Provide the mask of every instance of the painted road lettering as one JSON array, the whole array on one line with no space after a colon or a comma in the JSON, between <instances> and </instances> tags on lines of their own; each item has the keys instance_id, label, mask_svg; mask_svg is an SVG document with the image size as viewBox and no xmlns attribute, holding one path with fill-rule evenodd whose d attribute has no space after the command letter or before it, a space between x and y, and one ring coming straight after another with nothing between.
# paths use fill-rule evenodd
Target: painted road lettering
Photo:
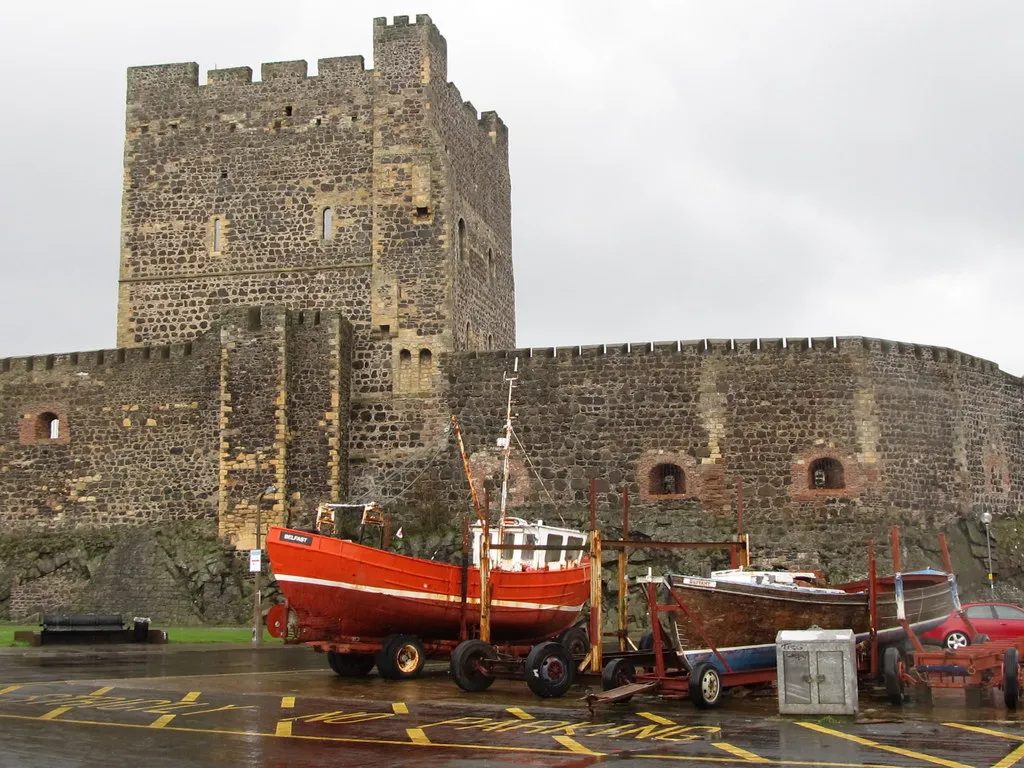
<instances>
[{"instance_id":1,"label":"painted road lettering","mask_svg":"<svg viewBox=\"0 0 1024 768\"><path fill-rule=\"evenodd\" d=\"M423 725L421 729L449 726L456 731L479 730L491 733L502 733L519 732L523 734L573 737L584 736L593 737L647 739L662 741L683 742L721 738L721 729L716 726L692 726L671 724L597 723L583 721L502 719L479 717L464 717Z\"/></svg>"}]
</instances>

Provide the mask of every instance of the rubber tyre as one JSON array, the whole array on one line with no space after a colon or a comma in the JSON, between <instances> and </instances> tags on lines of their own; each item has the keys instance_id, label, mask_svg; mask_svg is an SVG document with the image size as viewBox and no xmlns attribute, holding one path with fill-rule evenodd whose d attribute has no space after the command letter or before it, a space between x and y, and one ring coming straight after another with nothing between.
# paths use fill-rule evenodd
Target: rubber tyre
<instances>
[{"instance_id":1,"label":"rubber tyre","mask_svg":"<svg viewBox=\"0 0 1024 768\"><path fill-rule=\"evenodd\" d=\"M376 661L374 655L343 653L328 651L327 655L329 666L339 677L362 677L368 675L375 665Z\"/></svg>"},{"instance_id":2,"label":"rubber tyre","mask_svg":"<svg viewBox=\"0 0 1024 768\"><path fill-rule=\"evenodd\" d=\"M488 689L493 683L495 678L482 672L478 666L480 661L497 658L497 650L489 644L477 639L465 640L457 646L450 659L450 672L451 676L458 686L466 692L477 693Z\"/></svg>"},{"instance_id":3,"label":"rubber tyre","mask_svg":"<svg viewBox=\"0 0 1024 768\"><path fill-rule=\"evenodd\" d=\"M581 659L587 656L591 649L590 637L588 631L582 626L577 625L565 630L558 638L558 643L564 647L572 658L577 659Z\"/></svg>"},{"instance_id":4,"label":"rubber tyre","mask_svg":"<svg viewBox=\"0 0 1024 768\"><path fill-rule=\"evenodd\" d=\"M950 650L954 650L969 646L971 643L969 636L964 632L956 630L947 634L942 644Z\"/></svg>"},{"instance_id":5,"label":"rubber tyre","mask_svg":"<svg viewBox=\"0 0 1024 768\"><path fill-rule=\"evenodd\" d=\"M1016 710L1018 706L1020 697L1020 680L1019 667L1020 661L1018 649L1014 647L1009 647L1004 651L1003 666L1003 689L1005 706L1010 710Z\"/></svg>"},{"instance_id":6,"label":"rubber tyre","mask_svg":"<svg viewBox=\"0 0 1024 768\"><path fill-rule=\"evenodd\" d=\"M602 671L602 690L607 691L636 682L636 670L632 661L627 658L617 658L607 664ZM618 700L622 702L628 702L632 696Z\"/></svg>"},{"instance_id":7,"label":"rubber tyre","mask_svg":"<svg viewBox=\"0 0 1024 768\"><path fill-rule=\"evenodd\" d=\"M638 650L654 650L654 635L653 631L645 631L640 637L638 643Z\"/></svg>"},{"instance_id":8,"label":"rubber tyre","mask_svg":"<svg viewBox=\"0 0 1024 768\"><path fill-rule=\"evenodd\" d=\"M985 643L990 642L990 637L984 633L980 633L973 638L973 644L979 645Z\"/></svg>"},{"instance_id":9,"label":"rubber tyre","mask_svg":"<svg viewBox=\"0 0 1024 768\"><path fill-rule=\"evenodd\" d=\"M564 695L573 683L575 668L572 659L564 647L556 642L545 642L534 647L527 657L525 668L525 678L528 686L535 695L542 698L558 698Z\"/></svg>"},{"instance_id":10,"label":"rubber tyre","mask_svg":"<svg viewBox=\"0 0 1024 768\"><path fill-rule=\"evenodd\" d=\"M699 709L710 709L719 706L723 691L720 674L715 666L708 662L701 662L694 667L690 674L688 695L690 699Z\"/></svg>"},{"instance_id":11,"label":"rubber tyre","mask_svg":"<svg viewBox=\"0 0 1024 768\"><path fill-rule=\"evenodd\" d=\"M895 706L901 706L904 702L904 691L902 677L903 660L899 649L895 645L884 648L882 659L882 669L886 695L889 703Z\"/></svg>"},{"instance_id":12,"label":"rubber tyre","mask_svg":"<svg viewBox=\"0 0 1024 768\"><path fill-rule=\"evenodd\" d=\"M376 664L382 677L391 680L403 680L414 679L421 674L425 661L425 651L422 644L417 637L409 635L392 635L385 639L383 646L376 656Z\"/></svg>"}]
</instances>

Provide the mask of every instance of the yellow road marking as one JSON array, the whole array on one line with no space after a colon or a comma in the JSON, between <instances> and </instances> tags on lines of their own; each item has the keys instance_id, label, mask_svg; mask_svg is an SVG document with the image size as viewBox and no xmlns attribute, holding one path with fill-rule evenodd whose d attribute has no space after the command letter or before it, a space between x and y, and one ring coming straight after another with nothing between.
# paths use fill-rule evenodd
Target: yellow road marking
<instances>
[{"instance_id":1,"label":"yellow road marking","mask_svg":"<svg viewBox=\"0 0 1024 768\"><path fill-rule=\"evenodd\" d=\"M281 698L281 708L294 708L295 702L295 697L290 696L286 696Z\"/></svg>"},{"instance_id":2,"label":"yellow road marking","mask_svg":"<svg viewBox=\"0 0 1024 768\"><path fill-rule=\"evenodd\" d=\"M1018 741L1024 741L1024 736L1016 735L978 726L974 726L952 722L942 723L946 726L987 735L995 736Z\"/></svg>"},{"instance_id":3,"label":"yellow road marking","mask_svg":"<svg viewBox=\"0 0 1024 768\"><path fill-rule=\"evenodd\" d=\"M52 710L39 717L38 719L43 720L51 720L68 711L73 707L59 707Z\"/></svg>"},{"instance_id":4,"label":"yellow road marking","mask_svg":"<svg viewBox=\"0 0 1024 768\"><path fill-rule=\"evenodd\" d=\"M511 753L522 753L560 755L569 754L563 749L477 744L433 742L427 741L415 743L438 748ZM410 746L410 742L387 739L293 734L287 738L311 741L377 745ZM181 726L169 726L164 730L194 734L198 733L237 736L274 738L278 734L255 731L200 728ZM633 757L691 762L710 762L728 764L736 764L736 758L722 757L652 754L634 754ZM864 763L826 762L821 761L765 760L769 764L783 766L806 766L810 768L863 768ZM150 726L134 723L121 723L105 721L94 721L65 718L51 722L61 724L84 725L120 728L147 728ZM0 713L0 719L35 721L41 719L33 716ZM902 768L904 767L881 763L872 763L872 768ZM554 737L559 740L566 737ZM408 729L412 731L421 729Z\"/></svg>"},{"instance_id":5,"label":"yellow road marking","mask_svg":"<svg viewBox=\"0 0 1024 768\"><path fill-rule=\"evenodd\" d=\"M798 722L797 725L822 733L840 738L865 746L871 747L892 753L950 768L972 768L962 763L931 756L918 752L898 747L891 746L848 734L809 722Z\"/></svg>"},{"instance_id":6,"label":"yellow road marking","mask_svg":"<svg viewBox=\"0 0 1024 768\"><path fill-rule=\"evenodd\" d=\"M603 754L591 750L568 736L554 736L553 739L574 753L594 755Z\"/></svg>"},{"instance_id":7,"label":"yellow road marking","mask_svg":"<svg viewBox=\"0 0 1024 768\"><path fill-rule=\"evenodd\" d=\"M175 715L171 714L167 714L159 717L159 718L149 725L149 727L154 728L163 728L175 718Z\"/></svg>"},{"instance_id":8,"label":"yellow road marking","mask_svg":"<svg viewBox=\"0 0 1024 768\"><path fill-rule=\"evenodd\" d=\"M407 729L406 732L412 742L418 744L431 744L431 742L422 729L418 728L413 728L411 729Z\"/></svg>"},{"instance_id":9,"label":"yellow road marking","mask_svg":"<svg viewBox=\"0 0 1024 768\"><path fill-rule=\"evenodd\" d=\"M676 725L673 721L650 712L637 712L638 715L658 724L665 725Z\"/></svg>"},{"instance_id":10,"label":"yellow road marking","mask_svg":"<svg viewBox=\"0 0 1024 768\"><path fill-rule=\"evenodd\" d=\"M408 714L409 710L406 704L401 702L396 702L392 704L392 708L395 714Z\"/></svg>"},{"instance_id":11,"label":"yellow road marking","mask_svg":"<svg viewBox=\"0 0 1024 768\"><path fill-rule=\"evenodd\" d=\"M1010 768L1018 763L1024 756L1024 744L1021 744L996 764L991 767L994 768Z\"/></svg>"},{"instance_id":12,"label":"yellow road marking","mask_svg":"<svg viewBox=\"0 0 1024 768\"><path fill-rule=\"evenodd\" d=\"M749 762L764 763L770 762L769 760L739 747L727 743L717 742L712 742L712 746L722 750L742 759Z\"/></svg>"},{"instance_id":13,"label":"yellow road marking","mask_svg":"<svg viewBox=\"0 0 1024 768\"><path fill-rule=\"evenodd\" d=\"M2 695L20 689L23 685L17 684L15 685L10 685L0 690L0 695Z\"/></svg>"},{"instance_id":14,"label":"yellow road marking","mask_svg":"<svg viewBox=\"0 0 1024 768\"><path fill-rule=\"evenodd\" d=\"M524 711L522 708L513 707L506 710L506 711L511 714L515 717L522 720L530 720L535 719L534 716Z\"/></svg>"},{"instance_id":15,"label":"yellow road marking","mask_svg":"<svg viewBox=\"0 0 1024 768\"><path fill-rule=\"evenodd\" d=\"M196 691L191 691L181 698L180 702L193 702L197 700L200 696L202 692Z\"/></svg>"},{"instance_id":16,"label":"yellow road marking","mask_svg":"<svg viewBox=\"0 0 1024 768\"><path fill-rule=\"evenodd\" d=\"M277 723L275 732L275 736L284 737L288 737L292 736L292 722L288 720L282 720Z\"/></svg>"},{"instance_id":17,"label":"yellow road marking","mask_svg":"<svg viewBox=\"0 0 1024 768\"><path fill-rule=\"evenodd\" d=\"M113 690L113 686L103 687L98 689L94 691L88 695L95 696L101 696L107 693L112 690Z\"/></svg>"}]
</instances>

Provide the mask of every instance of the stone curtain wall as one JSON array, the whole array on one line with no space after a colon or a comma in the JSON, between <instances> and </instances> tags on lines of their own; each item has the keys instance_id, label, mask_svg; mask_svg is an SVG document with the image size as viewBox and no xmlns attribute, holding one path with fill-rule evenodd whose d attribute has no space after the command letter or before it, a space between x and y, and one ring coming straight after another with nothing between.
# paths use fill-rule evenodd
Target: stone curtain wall
<instances>
[{"instance_id":1,"label":"stone curtain wall","mask_svg":"<svg viewBox=\"0 0 1024 768\"><path fill-rule=\"evenodd\" d=\"M139 349L108 350L0 361L0 520L6 530L88 526L138 525L155 521L216 516L217 479L217 414L218 346L215 339L205 338L189 344ZM44 412L59 414L61 439L19 439L19 424Z\"/></svg>"},{"instance_id":2,"label":"stone curtain wall","mask_svg":"<svg viewBox=\"0 0 1024 768\"><path fill-rule=\"evenodd\" d=\"M1024 491L1017 478L1024 469L1020 379L1004 374L994 364L946 350L861 339L817 339L813 345L804 340L698 342L452 355L445 359L452 410L464 416L470 450L489 450L500 430L503 405L502 375L520 355L521 383L517 390L518 432L555 502L582 519L590 477L599 477L601 518L614 529L620 516L622 486L629 488L635 530L660 538L706 538L709 532L734 532L738 480L742 480L746 527L760 562L797 561L825 569L835 579L864 573L867 539L873 538L886 558L889 526L901 525L911 566L939 565L937 533L945 530L964 549L979 503L987 504L999 520L1016 527ZM650 468L667 461L682 466L686 492L662 498L650 494ZM806 474L815 458L834 458L842 463L848 480L842 490L815 489ZM553 509L531 471L515 495L525 501L517 511L549 517ZM465 494L456 489L451 503Z\"/></svg>"}]
</instances>

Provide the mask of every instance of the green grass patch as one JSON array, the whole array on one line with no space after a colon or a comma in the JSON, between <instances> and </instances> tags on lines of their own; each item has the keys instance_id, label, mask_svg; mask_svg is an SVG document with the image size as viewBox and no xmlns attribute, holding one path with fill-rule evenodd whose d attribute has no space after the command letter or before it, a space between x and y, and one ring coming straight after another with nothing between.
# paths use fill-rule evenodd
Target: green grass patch
<instances>
[{"instance_id":1,"label":"green grass patch","mask_svg":"<svg viewBox=\"0 0 1024 768\"><path fill-rule=\"evenodd\" d=\"M0 625L0 647L25 646L29 644L23 643L15 642L14 637L15 632L20 631L34 631L39 629L39 626L21 625Z\"/></svg>"},{"instance_id":2,"label":"green grass patch","mask_svg":"<svg viewBox=\"0 0 1024 768\"><path fill-rule=\"evenodd\" d=\"M252 629L243 627L208 627L198 626L176 627L164 627L155 623L154 629L167 629L169 643L249 643L252 639ZM39 625L16 625L0 624L0 647L25 646L29 644L16 642L13 635L18 631L39 631ZM278 639L271 637L264 627L263 636L263 643L281 643Z\"/></svg>"}]
</instances>

